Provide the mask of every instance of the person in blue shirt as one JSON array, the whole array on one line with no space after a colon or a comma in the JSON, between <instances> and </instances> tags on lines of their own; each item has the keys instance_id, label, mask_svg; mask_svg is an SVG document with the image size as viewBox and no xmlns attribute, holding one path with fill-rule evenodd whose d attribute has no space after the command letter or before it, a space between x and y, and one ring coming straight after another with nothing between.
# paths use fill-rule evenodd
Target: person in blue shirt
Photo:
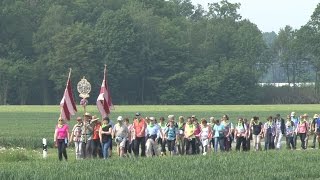
<instances>
[{"instance_id":1,"label":"person in blue shirt","mask_svg":"<svg viewBox=\"0 0 320 180\"><path fill-rule=\"evenodd\" d=\"M224 125L221 124L219 120L216 120L216 124L214 125L212 129L214 136L215 139L214 152L217 152L218 150L218 144L220 147L220 151L223 152L224 150L224 135L225 129Z\"/></svg>"},{"instance_id":2,"label":"person in blue shirt","mask_svg":"<svg viewBox=\"0 0 320 180\"><path fill-rule=\"evenodd\" d=\"M169 121L169 125L165 130L165 136L167 140L167 144L169 153L172 157L173 154L176 142L176 141L178 138L178 128L174 125L174 121Z\"/></svg>"},{"instance_id":3,"label":"person in blue shirt","mask_svg":"<svg viewBox=\"0 0 320 180\"><path fill-rule=\"evenodd\" d=\"M315 119L315 133L317 134L317 138L319 146L319 150L320 148L320 117L318 116L319 117Z\"/></svg>"}]
</instances>

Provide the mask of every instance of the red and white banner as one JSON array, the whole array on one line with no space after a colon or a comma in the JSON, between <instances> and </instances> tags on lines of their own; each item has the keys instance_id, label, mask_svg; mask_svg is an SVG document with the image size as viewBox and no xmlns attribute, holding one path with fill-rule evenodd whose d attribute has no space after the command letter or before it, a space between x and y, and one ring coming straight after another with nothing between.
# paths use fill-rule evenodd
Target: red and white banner
<instances>
[{"instance_id":1,"label":"red and white banner","mask_svg":"<svg viewBox=\"0 0 320 180\"><path fill-rule=\"evenodd\" d=\"M71 73L71 68L70 71L69 76L68 78L66 87L64 93L63 97L60 103L61 113L61 118L64 120L70 120L71 116L71 115L75 115L75 112L77 112L76 104L75 103L73 94L72 89L70 77Z\"/></svg>"},{"instance_id":2,"label":"red and white banner","mask_svg":"<svg viewBox=\"0 0 320 180\"><path fill-rule=\"evenodd\" d=\"M100 91L100 93L97 99L97 107L101 114L102 118L103 118L107 117L110 113L111 109L113 109L113 106L110 92L107 84L106 73L106 67L105 65L104 74L104 79L103 79Z\"/></svg>"}]
</instances>

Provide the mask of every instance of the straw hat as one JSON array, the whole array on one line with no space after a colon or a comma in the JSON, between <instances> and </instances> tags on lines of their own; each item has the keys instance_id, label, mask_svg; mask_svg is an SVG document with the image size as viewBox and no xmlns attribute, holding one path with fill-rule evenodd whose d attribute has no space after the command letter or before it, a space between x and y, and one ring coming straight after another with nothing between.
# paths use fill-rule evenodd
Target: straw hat
<instances>
[{"instance_id":1,"label":"straw hat","mask_svg":"<svg viewBox=\"0 0 320 180\"><path fill-rule=\"evenodd\" d=\"M320 117L319 116L318 114L314 114L313 118L315 119Z\"/></svg>"},{"instance_id":2,"label":"straw hat","mask_svg":"<svg viewBox=\"0 0 320 180\"><path fill-rule=\"evenodd\" d=\"M100 119L98 117L94 115L93 117L92 115L91 123L96 121Z\"/></svg>"}]
</instances>

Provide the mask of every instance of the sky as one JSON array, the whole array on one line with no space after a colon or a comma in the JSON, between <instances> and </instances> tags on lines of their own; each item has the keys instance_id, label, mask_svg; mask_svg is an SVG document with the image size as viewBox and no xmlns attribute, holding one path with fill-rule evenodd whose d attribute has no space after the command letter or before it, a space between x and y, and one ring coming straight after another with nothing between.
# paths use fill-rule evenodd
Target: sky
<instances>
[{"instance_id":1,"label":"sky","mask_svg":"<svg viewBox=\"0 0 320 180\"><path fill-rule=\"evenodd\" d=\"M311 16L315 9L317 5L320 1L318 0L228 0L232 3L240 2L241 6L239 12L243 19L249 19L253 23L255 23L262 32L271 32L273 31L277 33L279 32L280 28L283 28L287 25L291 25L294 29L298 29L309 21ZM192 4L201 4L207 10L207 3L218 2L221 0L192 0Z\"/></svg>"}]
</instances>

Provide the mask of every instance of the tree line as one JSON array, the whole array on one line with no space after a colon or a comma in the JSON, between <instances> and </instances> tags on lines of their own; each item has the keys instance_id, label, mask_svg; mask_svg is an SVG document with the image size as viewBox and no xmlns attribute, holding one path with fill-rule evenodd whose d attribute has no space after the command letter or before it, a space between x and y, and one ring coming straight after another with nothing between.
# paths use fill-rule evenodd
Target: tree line
<instances>
[{"instance_id":1,"label":"tree line","mask_svg":"<svg viewBox=\"0 0 320 180\"><path fill-rule=\"evenodd\" d=\"M247 104L268 103L265 92L257 85L270 70L271 65L276 62L280 64L289 83L314 80L316 83L314 92L319 94L320 56L319 45L320 5L316 8L309 22L297 31L288 26L282 29L277 33L262 33L254 23L242 18L238 11L241 5L224 0L209 4L207 11L200 5L193 5L190 0L26 0L1 0L0 8L0 104L58 104L62 96L69 68L73 68L72 75L73 88L76 95L76 83L84 76L91 82L92 88L90 103L95 101L102 81L104 64L108 64L108 80L114 104Z\"/></svg>"}]
</instances>

